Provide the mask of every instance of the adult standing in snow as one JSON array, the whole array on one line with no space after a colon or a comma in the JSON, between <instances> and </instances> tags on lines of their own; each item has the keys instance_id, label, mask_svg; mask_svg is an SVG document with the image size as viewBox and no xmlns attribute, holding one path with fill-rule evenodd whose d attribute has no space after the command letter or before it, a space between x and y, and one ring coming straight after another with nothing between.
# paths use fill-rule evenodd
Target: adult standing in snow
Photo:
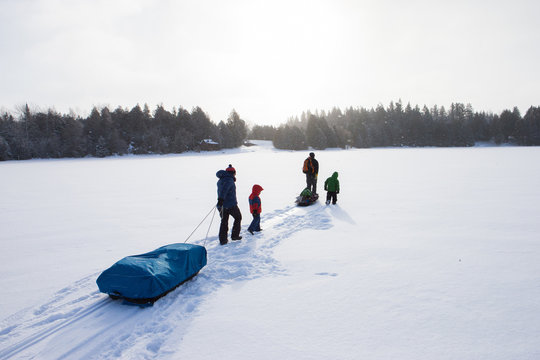
<instances>
[{"instance_id":1,"label":"adult standing in snow","mask_svg":"<svg viewBox=\"0 0 540 360\"><path fill-rule=\"evenodd\" d=\"M315 158L315 155L312 151L304 162L303 167L303 173L306 174L306 181L307 187L313 194L317 194L317 180L319 168L318 162Z\"/></svg>"},{"instance_id":2,"label":"adult standing in snow","mask_svg":"<svg viewBox=\"0 0 540 360\"><path fill-rule=\"evenodd\" d=\"M242 216L240 210L237 205L236 189L235 180L236 171L229 163L229 167L225 170L220 170L215 174L219 179L217 183L217 191L218 197L217 208L219 211L221 218L221 223L219 233L219 240L221 245L224 245L228 243L227 235L229 227L228 226L229 216L233 216L234 220L231 235L231 240L239 240L243 238L240 236L241 222Z\"/></svg>"}]
</instances>

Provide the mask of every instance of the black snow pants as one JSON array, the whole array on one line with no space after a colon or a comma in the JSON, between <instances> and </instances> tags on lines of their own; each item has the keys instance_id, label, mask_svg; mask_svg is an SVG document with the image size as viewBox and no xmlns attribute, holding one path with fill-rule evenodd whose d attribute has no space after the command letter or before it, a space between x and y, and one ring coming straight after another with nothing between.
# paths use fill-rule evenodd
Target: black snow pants
<instances>
[{"instance_id":1,"label":"black snow pants","mask_svg":"<svg viewBox=\"0 0 540 360\"><path fill-rule=\"evenodd\" d=\"M219 233L219 240L221 244L225 244L228 242L227 237L229 227L228 223L229 219L229 216L232 216L234 220L231 234L231 238L238 238L240 233L241 227L241 222L242 216L240 211L237 205L230 208L225 209L224 207L220 213L221 217L221 223Z\"/></svg>"},{"instance_id":2,"label":"black snow pants","mask_svg":"<svg viewBox=\"0 0 540 360\"><path fill-rule=\"evenodd\" d=\"M317 192L317 176L314 174L306 174L306 181L307 187L312 193L316 194Z\"/></svg>"},{"instance_id":3,"label":"black snow pants","mask_svg":"<svg viewBox=\"0 0 540 360\"><path fill-rule=\"evenodd\" d=\"M336 204L337 200L337 192L327 191L326 203L329 204L331 200L332 202L332 204Z\"/></svg>"}]
</instances>

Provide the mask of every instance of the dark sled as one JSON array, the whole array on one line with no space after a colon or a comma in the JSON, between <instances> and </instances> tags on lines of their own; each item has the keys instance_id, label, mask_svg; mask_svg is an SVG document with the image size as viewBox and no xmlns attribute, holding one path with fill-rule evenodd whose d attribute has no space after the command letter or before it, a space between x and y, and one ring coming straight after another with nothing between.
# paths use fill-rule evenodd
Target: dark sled
<instances>
[{"instance_id":1,"label":"dark sled","mask_svg":"<svg viewBox=\"0 0 540 360\"><path fill-rule=\"evenodd\" d=\"M96 281L100 291L107 294L113 299L123 299L130 303L142 305L151 305L157 300L196 275L207 263L207 250L202 246L190 244L179 243L164 246L147 253L125 257L103 272Z\"/></svg>"},{"instance_id":2,"label":"dark sled","mask_svg":"<svg viewBox=\"0 0 540 360\"><path fill-rule=\"evenodd\" d=\"M317 201L319 197L319 195L318 194L314 194L310 196L298 196L295 201L298 206L307 206L311 205Z\"/></svg>"}]
</instances>

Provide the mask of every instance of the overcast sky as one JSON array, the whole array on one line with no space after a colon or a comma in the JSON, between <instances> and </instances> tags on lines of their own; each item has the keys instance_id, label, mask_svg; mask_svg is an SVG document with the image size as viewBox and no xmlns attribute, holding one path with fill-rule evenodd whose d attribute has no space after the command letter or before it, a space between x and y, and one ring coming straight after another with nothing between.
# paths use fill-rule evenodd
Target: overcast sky
<instances>
[{"instance_id":1,"label":"overcast sky","mask_svg":"<svg viewBox=\"0 0 540 360\"><path fill-rule=\"evenodd\" d=\"M186 0L0 0L0 108L11 111L25 103L40 109L53 108L63 113L71 110L86 116L93 106L128 107L147 103L152 110L160 103L167 108L200 106L216 123L227 118L233 108L249 123L277 125L306 110L354 107L373 107L400 99L413 105L448 106L453 102L472 103L474 110L497 112L518 106L523 115L529 106L540 106L540 0L489 1L385 0Z\"/></svg>"}]
</instances>

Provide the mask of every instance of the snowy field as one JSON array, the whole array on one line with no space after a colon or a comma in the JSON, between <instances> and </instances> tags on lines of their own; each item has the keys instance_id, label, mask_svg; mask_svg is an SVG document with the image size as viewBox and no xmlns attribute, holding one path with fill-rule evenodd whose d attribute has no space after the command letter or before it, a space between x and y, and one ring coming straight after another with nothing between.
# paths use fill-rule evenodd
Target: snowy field
<instances>
[{"instance_id":1,"label":"snowy field","mask_svg":"<svg viewBox=\"0 0 540 360\"><path fill-rule=\"evenodd\" d=\"M226 152L157 156L136 156L100 159L42 160L0 163L0 359L415 359L540 359L540 148L510 147L332 150L315 152L320 163L319 194L325 179L338 170L342 189L335 207L321 202L307 208L294 207L294 199L306 183L300 168L309 151L277 151L264 141L257 146ZM146 252L167 244L184 241L207 214L211 214L187 242L206 245L209 264L193 279L147 308L124 305L99 292L95 282L99 273L124 256ZM212 210L216 202L216 172L231 163L236 168L238 200L243 214L242 241L219 247L217 237L219 221ZM247 199L254 183L262 185L262 232L253 236L246 232L250 219Z\"/></svg>"}]
</instances>

